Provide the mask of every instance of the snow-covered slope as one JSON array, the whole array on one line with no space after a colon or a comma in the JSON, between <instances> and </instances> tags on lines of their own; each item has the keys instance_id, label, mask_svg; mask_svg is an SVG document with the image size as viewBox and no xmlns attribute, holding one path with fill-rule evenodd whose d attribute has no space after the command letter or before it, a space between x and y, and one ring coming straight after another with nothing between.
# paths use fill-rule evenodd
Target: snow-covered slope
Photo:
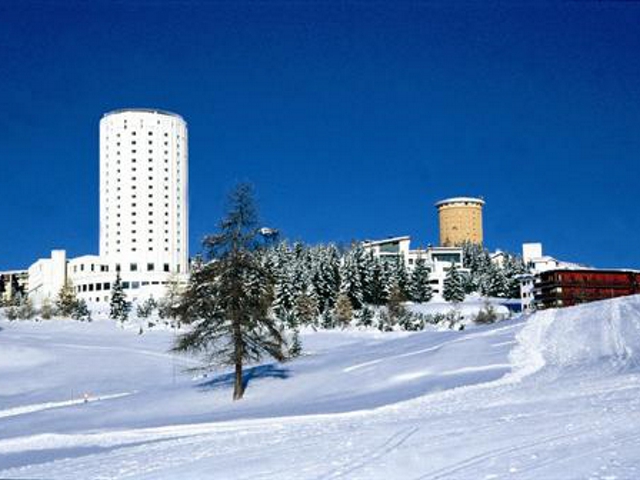
<instances>
[{"instance_id":1,"label":"snow-covered slope","mask_svg":"<svg viewBox=\"0 0 640 480\"><path fill-rule=\"evenodd\" d=\"M303 336L307 355L285 365L265 364L251 369L246 399L231 403L230 378L222 373L199 379L184 371L195 360L166 354L172 339L170 332L154 332L138 336L107 323L51 322L44 324L2 322L0 334L0 478L271 478L275 479L334 478L437 479L554 478L640 479L640 297L630 297L563 310L540 312L526 319L458 332L424 332L412 334L384 334L369 332L317 332Z\"/></svg>"}]
</instances>

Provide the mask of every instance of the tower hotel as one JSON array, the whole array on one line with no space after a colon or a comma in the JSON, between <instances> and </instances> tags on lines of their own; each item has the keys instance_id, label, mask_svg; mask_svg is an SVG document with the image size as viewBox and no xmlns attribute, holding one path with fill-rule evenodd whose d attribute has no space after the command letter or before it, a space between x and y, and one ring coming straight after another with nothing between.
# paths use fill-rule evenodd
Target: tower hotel
<instances>
[{"instance_id":1,"label":"tower hotel","mask_svg":"<svg viewBox=\"0 0 640 480\"><path fill-rule=\"evenodd\" d=\"M124 271L152 273L163 272L184 273L188 262L187 130L185 121L179 115L157 110L133 109L113 111L104 115L100 123L100 256L106 258Z\"/></svg>"},{"instance_id":2,"label":"tower hotel","mask_svg":"<svg viewBox=\"0 0 640 480\"><path fill-rule=\"evenodd\" d=\"M99 255L87 255L67 260L65 251L54 251L51 258L39 260L29 268L29 294L37 304L46 298L55 299L63 282L70 280L79 295L94 309L108 308L111 287L119 273L129 300L140 300L149 296L162 297L170 278L185 279L189 266L188 235L188 143L186 122L178 114L154 109L123 109L105 113L100 122L100 234Z\"/></svg>"}]
</instances>

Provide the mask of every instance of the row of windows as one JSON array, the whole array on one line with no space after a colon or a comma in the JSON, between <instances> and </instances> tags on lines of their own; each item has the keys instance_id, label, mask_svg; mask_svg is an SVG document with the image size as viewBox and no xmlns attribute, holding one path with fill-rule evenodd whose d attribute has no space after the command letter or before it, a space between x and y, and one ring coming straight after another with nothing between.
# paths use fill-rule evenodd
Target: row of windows
<instances>
[{"instance_id":1,"label":"row of windows","mask_svg":"<svg viewBox=\"0 0 640 480\"><path fill-rule=\"evenodd\" d=\"M99 291L110 291L111 287L111 282L100 282L98 283L94 283L78 285L76 287L76 291L79 293ZM122 284L123 289L138 289L141 287L152 285L166 285L168 282L152 281L123 281ZM95 301L99 301L98 299Z\"/></svg>"},{"instance_id":2,"label":"row of windows","mask_svg":"<svg viewBox=\"0 0 640 480\"><path fill-rule=\"evenodd\" d=\"M103 272L109 272L109 265L98 265L91 263L93 264L86 264L87 270L88 271L94 272L98 271ZM79 265L74 265L73 269L74 273L78 273L78 266L80 272L85 271L85 264L81 264ZM138 271L138 263L134 262L129 264L129 271L134 272ZM146 264L146 271L150 272L155 271L155 264L151 262ZM162 266L162 270L165 272L170 272L170 264L165 262ZM122 267L119 263L115 265L115 272L122 272ZM180 272L180 265L177 265L177 272Z\"/></svg>"}]
</instances>

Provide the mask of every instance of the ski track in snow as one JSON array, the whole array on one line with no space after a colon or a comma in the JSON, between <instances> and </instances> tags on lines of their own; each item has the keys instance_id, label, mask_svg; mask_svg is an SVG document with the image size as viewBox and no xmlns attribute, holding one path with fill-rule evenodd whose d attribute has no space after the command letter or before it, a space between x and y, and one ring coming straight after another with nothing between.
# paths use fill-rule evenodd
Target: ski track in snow
<instances>
[{"instance_id":1,"label":"ski track in snow","mask_svg":"<svg viewBox=\"0 0 640 480\"><path fill-rule=\"evenodd\" d=\"M128 396L136 392L125 392L113 394L96 396L91 396L86 399L82 398L56 402L48 402L11 408L3 410L0 410L0 418L4 418L27 414L52 409L78 405L120 398Z\"/></svg>"}]
</instances>

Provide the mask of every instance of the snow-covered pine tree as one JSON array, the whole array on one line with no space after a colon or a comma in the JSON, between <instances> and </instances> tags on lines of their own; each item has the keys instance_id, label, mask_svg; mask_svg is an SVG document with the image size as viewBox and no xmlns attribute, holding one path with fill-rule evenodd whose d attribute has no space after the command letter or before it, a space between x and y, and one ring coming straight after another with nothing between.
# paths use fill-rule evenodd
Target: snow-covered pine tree
<instances>
[{"instance_id":1,"label":"snow-covered pine tree","mask_svg":"<svg viewBox=\"0 0 640 480\"><path fill-rule=\"evenodd\" d=\"M388 283L389 271L385 264L377 258L374 258L369 281L369 290L370 302L371 304L380 306L385 304L388 298L388 292L387 287Z\"/></svg>"},{"instance_id":2,"label":"snow-covered pine tree","mask_svg":"<svg viewBox=\"0 0 640 480\"><path fill-rule=\"evenodd\" d=\"M25 295L22 300L18 308L18 318L22 320L28 320L33 318L37 313L33 305L32 299Z\"/></svg>"},{"instance_id":3,"label":"snow-covered pine tree","mask_svg":"<svg viewBox=\"0 0 640 480\"><path fill-rule=\"evenodd\" d=\"M293 310L293 314L298 325L313 325L317 324L318 316L319 315L318 302L312 286L310 286L296 298Z\"/></svg>"},{"instance_id":4,"label":"snow-covered pine tree","mask_svg":"<svg viewBox=\"0 0 640 480\"><path fill-rule=\"evenodd\" d=\"M424 259L418 257L410 278L410 299L415 302L420 303L427 302L433 297L433 292L429 282L429 270L426 265Z\"/></svg>"},{"instance_id":5,"label":"snow-covered pine tree","mask_svg":"<svg viewBox=\"0 0 640 480\"><path fill-rule=\"evenodd\" d=\"M364 297L360 273L357 261L354 256L349 254L344 256L343 261L340 267L340 282L339 295L348 297L350 301L352 308L357 309L361 308L364 302Z\"/></svg>"},{"instance_id":6,"label":"snow-covered pine tree","mask_svg":"<svg viewBox=\"0 0 640 480\"><path fill-rule=\"evenodd\" d=\"M527 273L527 269L521 257L514 255L508 254L505 259L503 270L506 280L506 296L510 298L520 298L520 280L519 276Z\"/></svg>"},{"instance_id":7,"label":"snow-covered pine tree","mask_svg":"<svg viewBox=\"0 0 640 480\"><path fill-rule=\"evenodd\" d=\"M118 273L115 281L112 286L111 292L110 309L110 319L117 320L124 322L128 319L131 308L131 303L127 301L125 292L124 291L121 279L120 274Z\"/></svg>"},{"instance_id":8,"label":"snow-covered pine tree","mask_svg":"<svg viewBox=\"0 0 640 480\"><path fill-rule=\"evenodd\" d=\"M157 307L157 303L153 297L150 297L137 306L136 313L137 317L144 319L149 318L153 312Z\"/></svg>"},{"instance_id":9,"label":"snow-covered pine tree","mask_svg":"<svg viewBox=\"0 0 640 480\"><path fill-rule=\"evenodd\" d=\"M183 286L178 278L174 273L168 279L163 297L157 302L158 314L160 318L174 320L177 318L177 313L181 299L181 295L183 290ZM192 272L200 270L204 264L201 258L198 257L191 267Z\"/></svg>"},{"instance_id":10,"label":"snow-covered pine tree","mask_svg":"<svg viewBox=\"0 0 640 480\"><path fill-rule=\"evenodd\" d=\"M481 292L483 295L491 297L506 297L508 292L507 280L502 269L497 264L491 264L485 273L484 277L483 288Z\"/></svg>"},{"instance_id":11,"label":"snow-covered pine tree","mask_svg":"<svg viewBox=\"0 0 640 480\"><path fill-rule=\"evenodd\" d=\"M42 304L40 308L40 316L45 320L50 320L53 316L55 312L52 304L49 298L45 298L42 303Z\"/></svg>"},{"instance_id":12,"label":"snow-covered pine tree","mask_svg":"<svg viewBox=\"0 0 640 480\"><path fill-rule=\"evenodd\" d=\"M91 321L91 314L88 308L86 301L83 299L79 299L76 304L72 313L71 316L74 320L87 321Z\"/></svg>"},{"instance_id":13,"label":"snow-covered pine tree","mask_svg":"<svg viewBox=\"0 0 640 480\"><path fill-rule=\"evenodd\" d=\"M465 280L465 292L470 293L477 292L481 293L487 289L486 285L488 272L492 264L489 252L483 246L473 243L467 242L462 245L463 251L463 265L470 270L469 274Z\"/></svg>"},{"instance_id":14,"label":"snow-covered pine tree","mask_svg":"<svg viewBox=\"0 0 640 480\"><path fill-rule=\"evenodd\" d=\"M458 303L463 301L465 297L464 284L464 280L463 276L459 271L456 265L452 264L447 273L445 279L443 296L446 301L454 303Z\"/></svg>"}]
</instances>

